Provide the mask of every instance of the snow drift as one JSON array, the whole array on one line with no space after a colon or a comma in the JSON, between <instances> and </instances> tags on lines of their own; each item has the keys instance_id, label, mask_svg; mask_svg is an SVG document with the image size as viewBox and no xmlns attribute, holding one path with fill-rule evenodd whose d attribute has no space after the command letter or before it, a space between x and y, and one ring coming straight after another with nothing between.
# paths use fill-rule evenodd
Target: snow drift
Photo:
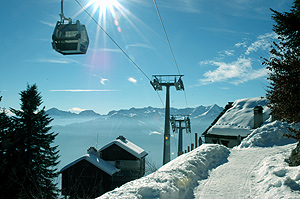
<instances>
[{"instance_id":1,"label":"snow drift","mask_svg":"<svg viewBox=\"0 0 300 199\"><path fill-rule=\"evenodd\" d=\"M291 167L283 160L290 154L291 150L295 148L296 144L289 144L291 145L286 145L284 149L279 153L270 157L266 157L258 166L256 171L254 172L255 180L255 192L256 198L271 198L269 199L278 198L286 198L295 199L300 198L300 166L296 167Z\"/></svg>"},{"instance_id":2,"label":"snow drift","mask_svg":"<svg viewBox=\"0 0 300 199\"><path fill-rule=\"evenodd\" d=\"M288 138L283 134L289 134L288 127L292 127L289 124L278 121L273 121L275 122L267 122L261 126L261 127L254 130L253 129L251 133L249 136L242 140L241 144L238 146L239 148L260 147L269 147L286 145L288 144L295 143L295 139Z\"/></svg>"},{"instance_id":3,"label":"snow drift","mask_svg":"<svg viewBox=\"0 0 300 199\"><path fill-rule=\"evenodd\" d=\"M209 171L225 163L230 152L228 148L220 145L215 145L205 144L190 152L182 155L160 168L159 170L145 177L129 182L118 188L101 196L97 199L112 198L128 198L132 199L143 198L177 199L188 198L193 198L193 190L195 186L197 186L199 180L206 179L209 175Z\"/></svg>"}]
</instances>

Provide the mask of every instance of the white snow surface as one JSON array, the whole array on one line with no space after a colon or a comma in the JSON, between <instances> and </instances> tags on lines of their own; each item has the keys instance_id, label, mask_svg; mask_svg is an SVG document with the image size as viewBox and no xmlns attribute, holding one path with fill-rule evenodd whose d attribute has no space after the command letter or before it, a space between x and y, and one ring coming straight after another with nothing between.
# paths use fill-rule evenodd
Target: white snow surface
<instances>
[{"instance_id":1,"label":"white snow surface","mask_svg":"<svg viewBox=\"0 0 300 199\"><path fill-rule=\"evenodd\" d=\"M205 198L227 199L242 198L270 199L281 198L299 199L300 197L299 185L300 181L300 167L289 167L287 163L284 160L289 154L292 148L295 148L295 143L290 145L279 146L260 148L256 147L254 148L240 149L236 148L232 149L229 157L228 162L218 167L211 172L209 178L205 180L199 181L199 185L194 190L194 195L196 199Z\"/></svg>"},{"instance_id":2,"label":"white snow surface","mask_svg":"<svg viewBox=\"0 0 300 199\"><path fill-rule=\"evenodd\" d=\"M292 126L286 123L284 123L279 121L275 121L273 122L267 122L262 126L261 127L254 130L252 130L252 133L244 139L242 141L238 148L260 147L272 147L276 145L278 146L285 145L293 143L295 143L295 139L287 138L288 137L282 135L286 134L290 133L287 128Z\"/></svg>"},{"instance_id":3,"label":"white snow surface","mask_svg":"<svg viewBox=\"0 0 300 199\"><path fill-rule=\"evenodd\" d=\"M228 135L233 135L235 136L240 135L243 137L247 136L250 132L254 125L254 121L253 120L254 116L253 109L256 106L263 106L263 120L265 121L270 118L270 110L267 106L268 100L263 97L257 97L255 98L249 98L237 100L233 103L233 107L226 111L226 112L208 132L209 134Z\"/></svg>"},{"instance_id":4,"label":"white snow surface","mask_svg":"<svg viewBox=\"0 0 300 199\"><path fill-rule=\"evenodd\" d=\"M111 198L126 198L131 199L146 198L176 199L193 198L193 190L197 185L199 180L205 179L209 176L209 171L226 162L229 154L229 149L220 145L211 145L207 144L201 146L189 153L180 156L174 160L163 166L155 172L149 175L127 183L120 187L99 197L98 199Z\"/></svg>"},{"instance_id":5,"label":"white snow surface","mask_svg":"<svg viewBox=\"0 0 300 199\"><path fill-rule=\"evenodd\" d=\"M279 121L271 122L266 121L261 127L254 130L250 130L250 135L241 142L240 146L230 149L220 145L205 144L186 154L180 156L162 167L157 171L149 175L127 183L120 187L99 197L98 199L109 198L117 199L122 198L135 199L139 198L152 199L162 198L179 199L187 199L191 198L202 199L234 199L239 198L272 199L281 198L300 199L300 166L296 167L289 167L285 161L296 146L295 141L282 136L287 132L286 128L288 125Z\"/></svg>"}]
</instances>

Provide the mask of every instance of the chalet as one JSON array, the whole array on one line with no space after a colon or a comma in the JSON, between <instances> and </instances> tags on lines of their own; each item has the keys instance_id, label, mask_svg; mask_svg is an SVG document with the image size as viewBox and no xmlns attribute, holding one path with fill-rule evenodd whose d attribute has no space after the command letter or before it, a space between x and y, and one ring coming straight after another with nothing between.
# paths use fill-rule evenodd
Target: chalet
<instances>
[{"instance_id":1,"label":"chalet","mask_svg":"<svg viewBox=\"0 0 300 199\"><path fill-rule=\"evenodd\" d=\"M144 176L145 172L145 157L149 154L122 136L119 136L117 139L101 148L99 151L100 157L104 160L111 165L121 170L115 175L113 183L115 187L119 186L127 182Z\"/></svg>"},{"instance_id":2,"label":"chalet","mask_svg":"<svg viewBox=\"0 0 300 199\"><path fill-rule=\"evenodd\" d=\"M267 106L268 100L262 97L252 98L237 100L233 103L232 101L228 103L225 108L202 135L205 139L205 143L209 143L222 144L226 146L231 148L240 144L241 140L248 136L251 132L251 130L260 127L266 120L270 119L270 110Z\"/></svg>"},{"instance_id":3,"label":"chalet","mask_svg":"<svg viewBox=\"0 0 300 199\"><path fill-rule=\"evenodd\" d=\"M120 135L117 139L98 150L94 147L90 147L85 155L72 162L61 169L62 177L62 195L69 196L72 198L95 198L129 181L142 177L145 173L145 158L148 154L142 149L126 139L126 138Z\"/></svg>"}]
</instances>

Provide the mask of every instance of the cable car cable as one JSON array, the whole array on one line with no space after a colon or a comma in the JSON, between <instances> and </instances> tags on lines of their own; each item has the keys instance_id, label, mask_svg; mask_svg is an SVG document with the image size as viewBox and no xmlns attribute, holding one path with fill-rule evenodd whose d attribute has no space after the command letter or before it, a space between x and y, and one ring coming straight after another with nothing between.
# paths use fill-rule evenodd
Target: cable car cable
<instances>
[{"instance_id":1,"label":"cable car cable","mask_svg":"<svg viewBox=\"0 0 300 199\"><path fill-rule=\"evenodd\" d=\"M176 66L177 70L179 74L180 75L181 75L180 72L179 67L176 60L174 53L171 46L170 41L167 34L164 24L162 20L162 18L159 11L158 7L155 0L153 0L153 1L155 5L156 10L162 26L165 36L169 46L171 52ZM185 89L183 90L184 92L184 94L186 106L188 108L187 98ZM190 142L192 143L191 133L190 136Z\"/></svg>"},{"instance_id":2,"label":"cable car cable","mask_svg":"<svg viewBox=\"0 0 300 199\"><path fill-rule=\"evenodd\" d=\"M153 0L154 4L155 4L156 10L162 26L165 36L169 46L171 52L176 66L178 71L179 75L181 75L180 72L175 56L172 49L171 44L168 37L165 27L160 14L158 7L155 0Z\"/></svg>"},{"instance_id":3,"label":"cable car cable","mask_svg":"<svg viewBox=\"0 0 300 199\"><path fill-rule=\"evenodd\" d=\"M155 0L153 0L153 1L155 5L156 10L162 26L164 33L170 49L172 55L176 66L177 70L179 74L180 75L181 75L178 64L177 63L174 53L172 49L171 44L168 37L164 24L162 20L162 18L159 11L157 4ZM186 95L186 91L184 90L185 101L186 103L186 107L188 107L187 99Z\"/></svg>"},{"instance_id":4,"label":"cable car cable","mask_svg":"<svg viewBox=\"0 0 300 199\"><path fill-rule=\"evenodd\" d=\"M78 0L75 0L79 5L91 18L100 28L109 38L123 53L136 67L150 82L151 80L143 70L134 62L131 58L117 43L104 29L94 18L80 3Z\"/></svg>"},{"instance_id":5,"label":"cable car cable","mask_svg":"<svg viewBox=\"0 0 300 199\"><path fill-rule=\"evenodd\" d=\"M151 80L143 70L134 62L131 58L117 43L105 30L94 18L82 5L78 0L75 0L77 3L87 14L100 28L109 38L122 52L135 66L150 82ZM160 100L163 106L164 106L164 104L162 99L157 90L156 93L157 93Z\"/></svg>"}]
</instances>

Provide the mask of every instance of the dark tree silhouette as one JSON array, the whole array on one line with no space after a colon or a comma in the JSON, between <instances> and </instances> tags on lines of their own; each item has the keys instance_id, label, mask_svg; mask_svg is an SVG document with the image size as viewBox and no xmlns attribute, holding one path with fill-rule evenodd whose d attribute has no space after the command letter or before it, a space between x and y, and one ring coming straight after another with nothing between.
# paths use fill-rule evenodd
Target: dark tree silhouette
<instances>
[{"instance_id":1,"label":"dark tree silhouette","mask_svg":"<svg viewBox=\"0 0 300 199\"><path fill-rule=\"evenodd\" d=\"M273 12L272 18L276 23L273 27L274 32L279 35L279 42L274 42L270 52L272 55L269 59L265 59L264 63L270 71L268 79L270 80L270 86L267 92L267 97L269 100L269 106L276 118L279 120L285 121L289 123L295 124L300 122L300 0L295 0L291 9L290 12L281 13L271 9ZM290 128L291 133L286 136L296 139L298 142L297 148L293 150L292 155L290 158L290 165L297 166L295 165L300 165L300 131Z\"/></svg>"},{"instance_id":2,"label":"dark tree silhouette","mask_svg":"<svg viewBox=\"0 0 300 199\"><path fill-rule=\"evenodd\" d=\"M57 184L54 181L58 174L56 166L57 166L59 157L58 153L57 146L53 146L53 142L57 134L50 132L51 128L49 124L52 120L45 112L44 106L40 111L39 107L42 103L42 98L37 88L35 84L31 86L27 85L27 90L20 92L21 99L21 110L10 108L10 111L16 115L9 118L3 112L1 120L7 121L7 125L0 129L2 137L1 138L1 143L6 142L3 148L4 148L5 152L0 154L4 157L3 166L4 170L3 173L10 184L6 187L1 187L1 195L11 198L33 198L46 199L57 198L58 192Z\"/></svg>"}]
</instances>

